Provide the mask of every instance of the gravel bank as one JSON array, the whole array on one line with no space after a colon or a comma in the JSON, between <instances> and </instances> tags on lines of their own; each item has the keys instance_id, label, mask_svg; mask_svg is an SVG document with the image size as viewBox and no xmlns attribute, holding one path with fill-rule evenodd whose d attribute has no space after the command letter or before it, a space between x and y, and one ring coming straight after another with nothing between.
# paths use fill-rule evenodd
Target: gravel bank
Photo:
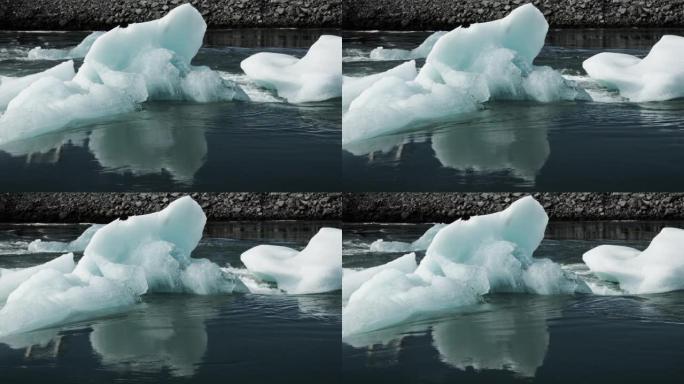
<instances>
[{"instance_id":1,"label":"gravel bank","mask_svg":"<svg viewBox=\"0 0 684 384\"><path fill-rule=\"evenodd\" d=\"M0 222L107 222L117 218L148 213L160 210L170 202L186 194L180 193L2 193L0 197ZM191 193L190 195L201 205L210 221L247 220L339 220L341 213L341 194L337 193Z\"/></svg>"},{"instance_id":2,"label":"gravel bank","mask_svg":"<svg viewBox=\"0 0 684 384\"><path fill-rule=\"evenodd\" d=\"M523 193L344 193L343 198L343 221L349 222L450 222L457 219L500 211L506 207L513 201L527 194ZM534 193L532 194L544 207L551 220L567 221L574 220L684 220L684 193Z\"/></svg>"},{"instance_id":3,"label":"gravel bank","mask_svg":"<svg viewBox=\"0 0 684 384\"><path fill-rule=\"evenodd\" d=\"M315 27L338 28L341 22L341 0L191 0L123 0L119 1L99 0L0 0L0 25L3 30L64 30L105 29L134 22L141 22L161 17L171 9L181 4L190 2L201 12L210 28L253 27Z\"/></svg>"},{"instance_id":4,"label":"gravel bank","mask_svg":"<svg viewBox=\"0 0 684 384\"><path fill-rule=\"evenodd\" d=\"M343 28L360 30L373 29L415 30L436 29L452 29L458 26L501 18L518 6L530 2L521 0L345 0L343 4ZM543 12L550 25L554 27L647 27L684 26L684 0L536 0L531 2Z\"/></svg>"}]
</instances>

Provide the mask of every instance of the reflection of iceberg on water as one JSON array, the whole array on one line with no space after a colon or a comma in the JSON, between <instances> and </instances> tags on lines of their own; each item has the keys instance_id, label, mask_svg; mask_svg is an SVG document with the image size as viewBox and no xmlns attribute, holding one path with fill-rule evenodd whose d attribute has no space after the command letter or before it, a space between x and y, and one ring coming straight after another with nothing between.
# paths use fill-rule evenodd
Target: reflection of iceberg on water
<instances>
[{"instance_id":1,"label":"reflection of iceberg on water","mask_svg":"<svg viewBox=\"0 0 684 384\"><path fill-rule=\"evenodd\" d=\"M177 182L190 183L199 169L205 164L208 149L206 138L202 129L181 126L172 119L159 120L143 118L129 123L125 126L120 126L115 122L98 128L92 132L80 131L65 133L53 133L15 142L0 147L1 150L15 157L26 156L27 163L44 162L54 163L59 162L63 145L69 145L88 148L99 164L108 171L120 173L131 173L135 175L148 175L166 172ZM140 115L145 115L146 111L141 111Z\"/></svg>"},{"instance_id":2,"label":"reflection of iceberg on water","mask_svg":"<svg viewBox=\"0 0 684 384\"><path fill-rule=\"evenodd\" d=\"M539 309L534 304L529 306L524 302L499 307L495 305L491 311L463 315L436 323L432 328L433 344L438 351L443 362L455 368L463 370L470 368L477 370L508 370L524 377L534 377L537 369L542 366L549 344L549 335L546 319L560 315L559 310Z\"/></svg>"},{"instance_id":3,"label":"reflection of iceberg on water","mask_svg":"<svg viewBox=\"0 0 684 384\"><path fill-rule=\"evenodd\" d=\"M167 367L173 376L193 376L207 349L208 339L205 321L213 317L213 313L205 308L193 308L193 300L175 301L146 303L143 310L122 319L113 319L109 321L95 323L90 337L92 348L101 357L101 362L105 367L117 370L129 370L157 372Z\"/></svg>"}]
</instances>

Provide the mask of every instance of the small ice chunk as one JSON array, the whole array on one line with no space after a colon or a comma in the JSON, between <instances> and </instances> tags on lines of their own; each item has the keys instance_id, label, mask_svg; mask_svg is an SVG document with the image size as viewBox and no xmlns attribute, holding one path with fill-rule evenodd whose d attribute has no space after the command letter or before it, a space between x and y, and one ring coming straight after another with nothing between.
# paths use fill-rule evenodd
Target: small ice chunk
<instances>
[{"instance_id":1,"label":"small ice chunk","mask_svg":"<svg viewBox=\"0 0 684 384\"><path fill-rule=\"evenodd\" d=\"M94 235L98 230L105 225L99 224L94 224L89 227L76 239L70 242L46 241L42 241L40 238L35 240L28 245L29 252L36 253L54 253L77 252L83 252Z\"/></svg>"},{"instance_id":2,"label":"small ice chunk","mask_svg":"<svg viewBox=\"0 0 684 384\"><path fill-rule=\"evenodd\" d=\"M388 77L396 77L408 81L414 79L417 75L417 73L415 61L411 60L404 63L384 72L379 73L367 76L356 77L344 76L342 88L342 99L343 111L346 111L349 107L350 103L355 99L366 89L381 79Z\"/></svg>"},{"instance_id":3,"label":"small ice chunk","mask_svg":"<svg viewBox=\"0 0 684 384\"><path fill-rule=\"evenodd\" d=\"M71 59L84 58L87 54L94 42L106 32L96 31L90 34L85 38L75 47L68 49L46 49L38 47L31 49L28 53L28 59L33 60L58 60Z\"/></svg>"},{"instance_id":4,"label":"small ice chunk","mask_svg":"<svg viewBox=\"0 0 684 384\"><path fill-rule=\"evenodd\" d=\"M278 288L290 294L302 294L319 293L338 290L342 288L342 233L340 229L332 228L321 228L317 234L310 240L308 245L300 252L287 247L267 245L259 245L244 252L241 256L241 260L248 270L258 278L264 281L277 283Z\"/></svg>"},{"instance_id":5,"label":"small ice chunk","mask_svg":"<svg viewBox=\"0 0 684 384\"><path fill-rule=\"evenodd\" d=\"M397 49L389 49L382 47L375 48L370 53L370 60L405 60L426 58L429 53L432 49L437 40L446 34L446 31L437 31L428 36L419 46L411 50Z\"/></svg>"},{"instance_id":6,"label":"small ice chunk","mask_svg":"<svg viewBox=\"0 0 684 384\"><path fill-rule=\"evenodd\" d=\"M647 56L642 59L628 54L603 52L593 56L583 62L583 67L589 76L599 81L611 89L618 89L621 95L635 102L661 101L680 98L684 97L684 59L681 53L684 49L684 36L665 35L654 45Z\"/></svg>"},{"instance_id":7,"label":"small ice chunk","mask_svg":"<svg viewBox=\"0 0 684 384\"><path fill-rule=\"evenodd\" d=\"M35 74L19 77L10 77L0 76L0 110L6 109L10 101L18 95L22 91L40 79L50 77L65 81L71 80L75 75L73 61L67 61L46 70Z\"/></svg>"},{"instance_id":8,"label":"small ice chunk","mask_svg":"<svg viewBox=\"0 0 684 384\"><path fill-rule=\"evenodd\" d=\"M436 224L431 227L418 239L411 243L396 241L386 241L379 239L370 244L370 252L409 252L426 250L438 232L443 228L447 226L446 224Z\"/></svg>"},{"instance_id":9,"label":"small ice chunk","mask_svg":"<svg viewBox=\"0 0 684 384\"><path fill-rule=\"evenodd\" d=\"M585 253L582 258L593 274L605 281L618 283L621 289L631 294L640 294L659 293L680 290L684 289L684 255L681 251L684 247L684 230L676 228L667 227L662 229L660 233L654 237L649 246L643 251L624 246L602 245L594 248Z\"/></svg>"},{"instance_id":10,"label":"small ice chunk","mask_svg":"<svg viewBox=\"0 0 684 384\"><path fill-rule=\"evenodd\" d=\"M262 52L251 56L241 62L241 67L246 74L257 83L263 87L276 90L279 96L293 103L315 102L340 97L342 85L342 40L340 36L322 35L310 48L306 55L300 59L285 54Z\"/></svg>"}]
</instances>

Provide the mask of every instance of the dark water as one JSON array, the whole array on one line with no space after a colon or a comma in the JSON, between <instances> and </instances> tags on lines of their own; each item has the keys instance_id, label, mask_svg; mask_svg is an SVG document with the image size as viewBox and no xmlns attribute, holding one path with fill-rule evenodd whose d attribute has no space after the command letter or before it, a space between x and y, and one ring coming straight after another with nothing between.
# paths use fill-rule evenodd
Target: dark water
<instances>
[{"instance_id":1,"label":"dark water","mask_svg":"<svg viewBox=\"0 0 684 384\"><path fill-rule=\"evenodd\" d=\"M681 345L684 340L684 295L681 291L664 294L637 296L540 296L517 294L500 294L487 296L486 302L474 311L405 325L343 341L343 377L345 382L371 383L379 381L405 383L497 383L520 382L549 383L642 383L650 380L660 383L679 383L684 372L681 362L684 355ZM535 257L547 257L562 264L579 263L582 253L599 244L616 244L644 248L663 226L683 227L684 223L642 222L595 222L591 223L550 223L545 238ZM346 267L368 267L399 256L363 253L360 249L378 238L406 241L416 240L430 225L380 225L344 224L345 250L343 261Z\"/></svg>"},{"instance_id":2,"label":"dark water","mask_svg":"<svg viewBox=\"0 0 684 384\"><path fill-rule=\"evenodd\" d=\"M8 144L0 149L0 181L5 191L43 190L48 191L184 190L203 191L248 190L252 191L339 190L340 178L339 152L341 136L340 99L297 105L280 102L223 102L219 103L153 102L145 103L140 111L112 117L91 124L72 127L66 131ZM238 64L254 53L265 51L279 52L302 57L321 34L340 34L336 31L268 29L207 31L205 44L193 61L193 65L206 65L241 83L247 82ZM0 76L20 76L44 70L59 63L55 61L25 61L28 50L37 46L60 48L74 46L86 36L88 32L0 32ZM273 98L272 94L248 84L261 98Z\"/></svg>"},{"instance_id":3,"label":"dark water","mask_svg":"<svg viewBox=\"0 0 684 384\"><path fill-rule=\"evenodd\" d=\"M0 340L0 383L43 382L48 376L53 383L93 383L112 382L143 383L176 382L227 383L261 383L267 381L303 383L339 382L340 353L341 301L339 292L327 294L294 296L267 296L248 294L205 296L166 294L145 295L141 304L124 313L89 321L33 332L7 340ZM240 266L239 254L254 245L267 243L302 248L324 223L310 222L268 222L264 223L210 223L193 257L206 257L221 265ZM86 226L22 226L0 225L0 268L34 265L48 260L56 255L28 255L20 253L27 243L37 238L65 241L74 239Z\"/></svg>"},{"instance_id":4,"label":"dark water","mask_svg":"<svg viewBox=\"0 0 684 384\"><path fill-rule=\"evenodd\" d=\"M346 146L343 152L343 176L345 189L355 191L475 191L500 191L523 190L546 191L630 191L643 189L646 185L653 190L674 191L684 189L684 172L679 165L684 159L684 100L647 103L603 102L561 102L555 103L509 102L488 103L485 110L454 121L422 125L404 132ZM663 34L684 35L684 30L637 29L623 30L578 29L549 31L546 45L534 64L547 65L568 75L586 76L581 67L582 60L600 52L609 51L644 56ZM343 67L345 75L359 76L384 71L401 63L361 60L372 49L379 46L409 49L416 47L428 36L428 32L401 33L397 32L344 32L345 61ZM617 96L606 93L604 97L611 99Z\"/></svg>"}]
</instances>

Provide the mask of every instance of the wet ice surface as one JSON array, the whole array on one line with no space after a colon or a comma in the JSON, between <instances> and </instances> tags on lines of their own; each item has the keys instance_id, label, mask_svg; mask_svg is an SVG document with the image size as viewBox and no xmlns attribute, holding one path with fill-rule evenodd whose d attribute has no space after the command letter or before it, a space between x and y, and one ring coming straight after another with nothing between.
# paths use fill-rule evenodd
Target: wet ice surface
<instances>
[{"instance_id":1,"label":"wet ice surface","mask_svg":"<svg viewBox=\"0 0 684 384\"><path fill-rule=\"evenodd\" d=\"M375 190L424 190L424 185L430 185L431 190L620 190L650 185L661 190L677 190L682 188L681 169L676 164L682 160L684 100L648 103L623 103L618 94L606 91L587 78L581 67L582 61L599 52L618 52L643 57L663 34L684 35L684 30L550 30L544 47L534 65L547 65L562 72L568 78L579 81L598 102L558 102L554 103L510 102L488 103L485 110L459 116L449 121L416 126L403 132L347 145L343 153L343 179L347 189L360 191ZM343 71L346 76L362 76L387 70L402 62L369 60L370 51L376 47L412 49L422 42L431 32L352 32L344 31ZM425 60L418 60L417 65L422 66Z\"/></svg>"},{"instance_id":2,"label":"wet ice surface","mask_svg":"<svg viewBox=\"0 0 684 384\"><path fill-rule=\"evenodd\" d=\"M292 179L298 179L297 189L336 190L339 184L340 99L293 105L258 87L247 80L239 65L243 59L262 51L282 53L302 57L321 34L339 34L339 31L255 29L246 30L208 31L202 48L191 64L205 65L220 72L224 78L238 82L255 102L246 103L228 102L202 104L183 102L145 102L141 111L115 116L88 124L71 127L68 131L49 134L0 147L0 182L8 190L39 190L48 188L53 190L81 190L165 190L224 190L228 187L255 190L288 190L293 188ZM0 76L22 76L42 71L55 65L57 61L27 60L28 51L37 46L56 48L74 47L90 32L0 32ZM80 66L83 59L76 59L76 67Z\"/></svg>"},{"instance_id":3,"label":"wet ice surface","mask_svg":"<svg viewBox=\"0 0 684 384\"><path fill-rule=\"evenodd\" d=\"M503 294L489 295L484 304L472 310L402 325L345 339L342 347L344 381L369 383L381 380L402 383L491 382L586 383L622 382L637 383L652 378L660 382L676 382L684 371L679 362L684 355L678 345L684 341L684 294L678 291L665 294L634 296L608 296L586 295L535 296L520 294ZM664 226L684 227L684 222L575 222L563 223L551 222L547 228L545 239L533 256L539 258L546 257L567 267L581 262L581 254L600 244L622 245L643 249ZM431 224L345 224L344 229L343 267L363 268L381 264L398 257L401 253L372 253L368 251L370 244L379 238L408 242L418 238Z\"/></svg>"},{"instance_id":4,"label":"wet ice surface","mask_svg":"<svg viewBox=\"0 0 684 384\"><path fill-rule=\"evenodd\" d=\"M54 382L97 382L119 380L138 383L169 382L225 382L227 371L236 382L262 382L287 376L298 382L312 383L333 381L338 377L340 356L341 301L339 292L299 296L241 294L204 296L173 294L154 294L143 296L143 302L129 311L97 319L24 334L0 341L0 364L3 379L9 382L39 380L47 375L55 375ZM302 249L321 226L339 226L335 223L295 222L267 222L263 223L208 223L203 239L193 254L193 258L207 258L220 265L230 264L240 268L240 253L259 244L268 243ZM31 266L50 260L55 254L22 253L33 239L64 241L76 238L89 225L13 225L1 224L0 229L0 268L15 268ZM317 362L303 371L300 358Z\"/></svg>"}]
</instances>

